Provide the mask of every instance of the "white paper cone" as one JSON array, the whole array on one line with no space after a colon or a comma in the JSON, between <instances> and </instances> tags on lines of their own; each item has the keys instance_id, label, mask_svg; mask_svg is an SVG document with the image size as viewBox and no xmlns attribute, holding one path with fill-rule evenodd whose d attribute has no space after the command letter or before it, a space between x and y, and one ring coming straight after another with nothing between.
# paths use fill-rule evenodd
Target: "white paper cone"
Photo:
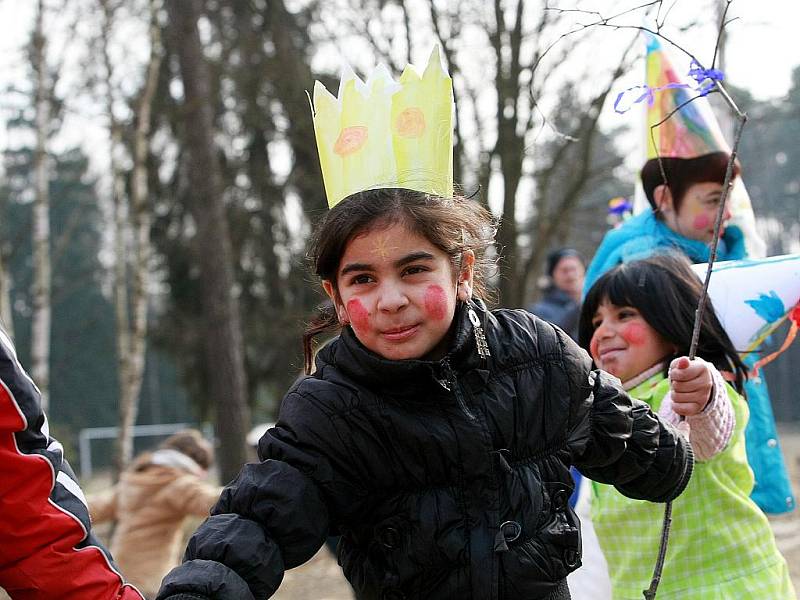
<instances>
[{"instance_id":1,"label":"white paper cone","mask_svg":"<svg viewBox=\"0 0 800 600\"><path fill-rule=\"evenodd\" d=\"M792 308L800 301L800 253L759 259L720 262L714 265L709 285L709 294L719 319L739 353L750 352L759 346L768 335L784 322ZM697 264L692 267L700 279L704 280L708 264Z\"/></svg>"}]
</instances>

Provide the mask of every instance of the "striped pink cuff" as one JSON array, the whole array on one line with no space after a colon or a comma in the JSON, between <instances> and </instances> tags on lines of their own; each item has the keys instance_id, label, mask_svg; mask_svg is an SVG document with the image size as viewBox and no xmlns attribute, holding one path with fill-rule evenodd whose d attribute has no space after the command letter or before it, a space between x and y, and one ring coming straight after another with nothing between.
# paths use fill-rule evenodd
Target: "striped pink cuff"
<instances>
[{"instance_id":1,"label":"striped pink cuff","mask_svg":"<svg viewBox=\"0 0 800 600\"><path fill-rule=\"evenodd\" d=\"M735 416L732 405L726 391L726 384L720 373L710 364L714 388L713 395L703 411L699 414L687 417L687 421L690 426L690 434L689 439L696 459L700 461L707 461L725 449L732 436L735 426ZM659 416L664 420L673 425L677 425L680 421L680 416L674 412L670 391L665 395L658 412Z\"/></svg>"}]
</instances>

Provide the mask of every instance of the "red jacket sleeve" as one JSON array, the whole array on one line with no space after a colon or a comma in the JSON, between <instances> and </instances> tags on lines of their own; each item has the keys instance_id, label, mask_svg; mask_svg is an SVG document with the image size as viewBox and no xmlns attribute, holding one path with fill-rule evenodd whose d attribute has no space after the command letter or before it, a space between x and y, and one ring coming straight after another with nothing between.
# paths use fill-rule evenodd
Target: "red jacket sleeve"
<instances>
[{"instance_id":1,"label":"red jacket sleeve","mask_svg":"<svg viewBox=\"0 0 800 600\"><path fill-rule=\"evenodd\" d=\"M63 457L63 449L59 442L50 436L46 417L41 409L39 391L19 363L8 337L0 329L0 515L0 586L16 600L96 600L142 600L141 594L133 587L125 583L105 550L91 534L88 508L70 467Z\"/></svg>"}]
</instances>

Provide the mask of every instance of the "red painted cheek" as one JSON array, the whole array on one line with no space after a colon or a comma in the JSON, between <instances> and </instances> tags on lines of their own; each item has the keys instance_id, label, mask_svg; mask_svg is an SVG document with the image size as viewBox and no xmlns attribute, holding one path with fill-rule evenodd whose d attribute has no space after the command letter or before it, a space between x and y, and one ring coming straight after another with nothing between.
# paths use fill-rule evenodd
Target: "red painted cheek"
<instances>
[{"instance_id":1,"label":"red painted cheek","mask_svg":"<svg viewBox=\"0 0 800 600\"><path fill-rule=\"evenodd\" d=\"M369 326L369 313L360 301L359 299L352 299L347 302L347 311L353 327L357 332L362 332L368 330Z\"/></svg>"},{"instance_id":2,"label":"red painted cheek","mask_svg":"<svg viewBox=\"0 0 800 600\"><path fill-rule=\"evenodd\" d=\"M645 344L649 338L649 334L645 326L640 323L632 323L627 325L621 330L620 334L631 346L641 346Z\"/></svg>"},{"instance_id":3,"label":"red painted cheek","mask_svg":"<svg viewBox=\"0 0 800 600\"><path fill-rule=\"evenodd\" d=\"M447 298L444 290L439 285L432 285L427 288L424 297L424 304L426 312L431 319L438 320L443 320L447 315Z\"/></svg>"},{"instance_id":4,"label":"red painted cheek","mask_svg":"<svg viewBox=\"0 0 800 600\"><path fill-rule=\"evenodd\" d=\"M712 223L711 219L708 214L702 213L695 216L693 220L693 226L695 230L700 230L704 231L709 229L711 227Z\"/></svg>"},{"instance_id":5,"label":"red painted cheek","mask_svg":"<svg viewBox=\"0 0 800 600\"><path fill-rule=\"evenodd\" d=\"M596 336L593 336L590 341L590 345L589 350L592 357L596 360L599 355L598 352L598 341Z\"/></svg>"}]
</instances>

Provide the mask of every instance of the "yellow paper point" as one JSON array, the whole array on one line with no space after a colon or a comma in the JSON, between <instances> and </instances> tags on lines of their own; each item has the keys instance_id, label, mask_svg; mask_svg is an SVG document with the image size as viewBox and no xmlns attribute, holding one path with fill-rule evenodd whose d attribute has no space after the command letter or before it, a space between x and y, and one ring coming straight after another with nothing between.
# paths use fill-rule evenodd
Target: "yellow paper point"
<instances>
[{"instance_id":1,"label":"yellow paper point","mask_svg":"<svg viewBox=\"0 0 800 600\"><path fill-rule=\"evenodd\" d=\"M338 97L334 97L320 82L315 82L313 97L313 116L315 133L328 203L331 208L347 196L366 189L400 187L450 197L453 192L452 120L453 106L452 80L442 66L439 50L435 46L422 76L409 64L397 83L383 65L377 66L365 84L348 69L342 76Z\"/></svg>"}]
</instances>

